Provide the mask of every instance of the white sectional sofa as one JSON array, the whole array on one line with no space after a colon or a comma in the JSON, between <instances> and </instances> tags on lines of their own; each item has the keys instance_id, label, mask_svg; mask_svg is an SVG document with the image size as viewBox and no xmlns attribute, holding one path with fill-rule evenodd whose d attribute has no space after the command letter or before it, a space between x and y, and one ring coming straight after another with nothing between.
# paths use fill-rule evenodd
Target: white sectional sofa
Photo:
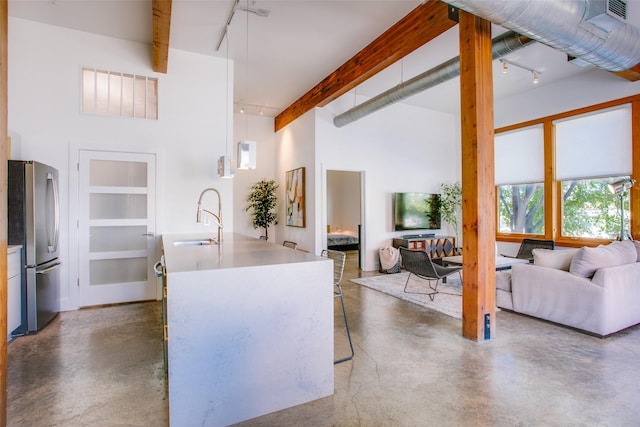
<instances>
[{"instance_id":1,"label":"white sectional sofa","mask_svg":"<svg viewBox=\"0 0 640 427\"><path fill-rule=\"evenodd\" d=\"M579 249L553 250L539 249L534 250L534 264L514 265L509 273L499 273L496 281L498 306L507 309L572 327L600 336L605 336L640 323L640 242L627 240L599 246L595 248L584 247Z\"/></svg>"}]
</instances>

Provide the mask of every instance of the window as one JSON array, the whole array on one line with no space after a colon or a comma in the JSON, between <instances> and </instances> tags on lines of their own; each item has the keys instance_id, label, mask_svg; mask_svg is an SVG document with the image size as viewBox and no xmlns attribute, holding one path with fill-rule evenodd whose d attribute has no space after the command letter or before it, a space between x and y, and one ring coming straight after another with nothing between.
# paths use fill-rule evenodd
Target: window
<instances>
[{"instance_id":1,"label":"window","mask_svg":"<svg viewBox=\"0 0 640 427\"><path fill-rule=\"evenodd\" d=\"M618 237L621 233L638 238L640 232L637 217L640 211L639 184L620 197L609 192L608 183L630 177L640 182L640 139L631 135L640 135L640 122L631 118L640 115L640 94L629 97L537 119L495 130L495 169L497 208L497 238L502 241L519 241L523 235L538 234L543 238L555 240L560 246L596 245Z\"/></svg>"},{"instance_id":2,"label":"window","mask_svg":"<svg viewBox=\"0 0 640 427\"><path fill-rule=\"evenodd\" d=\"M505 132L495 135L495 176L498 198L498 233L506 233L544 235L545 229L544 224L544 137L542 124L509 132Z\"/></svg>"},{"instance_id":3,"label":"window","mask_svg":"<svg viewBox=\"0 0 640 427\"><path fill-rule=\"evenodd\" d=\"M628 104L623 106L574 117L568 120L554 122L556 139L556 178L561 182L560 191L561 226L560 235L570 237L612 239L620 233L620 222L619 199L608 190L607 183L629 176L632 170L631 137L631 109ZM628 193L623 200L627 214L629 211ZM628 213L625 221L628 225Z\"/></svg>"},{"instance_id":4,"label":"window","mask_svg":"<svg viewBox=\"0 0 640 427\"><path fill-rule=\"evenodd\" d=\"M155 78L89 68L82 68L82 113L157 120L158 80Z\"/></svg>"},{"instance_id":5,"label":"window","mask_svg":"<svg viewBox=\"0 0 640 427\"><path fill-rule=\"evenodd\" d=\"M621 176L613 178L577 180L563 181L561 185L562 205L562 235L570 237L614 239L620 234L620 199L609 191L607 185L612 182L626 177ZM625 224L629 224L629 193L625 192L623 196L625 219Z\"/></svg>"},{"instance_id":6,"label":"window","mask_svg":"<svg viewBox=\"0 0 640 427\"><path fill-rule=\"evenodd\" d=\"M544 187L543 183L534 183L530 184L510 185L498 186L498 231L501 233L511 233L544 235Z\"/></svg>"}]
</instances>

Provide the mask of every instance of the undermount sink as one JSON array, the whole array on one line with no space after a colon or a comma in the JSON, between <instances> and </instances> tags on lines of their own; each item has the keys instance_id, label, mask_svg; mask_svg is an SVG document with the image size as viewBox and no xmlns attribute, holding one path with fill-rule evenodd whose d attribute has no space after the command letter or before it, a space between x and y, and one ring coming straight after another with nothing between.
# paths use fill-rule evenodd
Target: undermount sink
<instances>
[{"instance_id":1,"label":"undermount sink","mask_svg":"<svg viewBox=\"0 0 640 427\"><path fill-rule=\"evenodd\" d=\"M217 241L213 239L197 239L195 240L189 240L175 241L173 242L174 246L182 247L183 246L203 246L216 245Z\"/></svg>"}]
</instances>

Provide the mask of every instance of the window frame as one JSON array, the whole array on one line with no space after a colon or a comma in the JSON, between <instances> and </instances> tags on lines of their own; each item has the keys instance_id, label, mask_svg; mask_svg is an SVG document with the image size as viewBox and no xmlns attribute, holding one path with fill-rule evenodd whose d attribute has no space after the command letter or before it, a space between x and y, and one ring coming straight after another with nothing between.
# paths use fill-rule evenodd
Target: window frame
<instances>
[{"instance_id":1,"label":"window frame","mask_svg":"<svg viewBox=\"0 0 640 427\"><path fill-rule=\"evenodd\" d=\"M640 95L635 95L553 115L495 129L495 134L543 124L544 146L544 197L545 215L544 235L505 233L499 233L498 200L497 196L495 201L496 217L496 241L519 243L524 238L536 237L554 240L556 245L570 247L593 246L609 243L610 239L576 237L562 236L561 226L562 222L562 182L555 179L555 128L554 121L595 112L630 103L632 116L631 125L631 134L632 170L631 177L640 183ZM630 220L628 225L631 236L635 239L640 240L640 214L633 215L640 212L640 185L633 187L630 191L630 204L629 208ZM498 186L495 186L495 194L498 194Z\"/></svg>"}]
</instances>

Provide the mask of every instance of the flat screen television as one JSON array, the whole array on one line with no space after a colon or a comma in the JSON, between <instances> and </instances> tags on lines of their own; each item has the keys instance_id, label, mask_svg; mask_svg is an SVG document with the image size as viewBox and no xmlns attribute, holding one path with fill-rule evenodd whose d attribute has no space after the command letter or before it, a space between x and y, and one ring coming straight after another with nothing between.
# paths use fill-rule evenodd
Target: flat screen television
<instances>
[{"instance_id":1,"label":"flat screen television","mask_svg":"<svg viewBox=\"0 0 640 427\"><path fill-rule=\"evenodd\" d=\"M394 231L409 230L418 230L441 229L440 194L422 193L411 192L413 193L394 193Z\"/></svg>"}]
</instances>

